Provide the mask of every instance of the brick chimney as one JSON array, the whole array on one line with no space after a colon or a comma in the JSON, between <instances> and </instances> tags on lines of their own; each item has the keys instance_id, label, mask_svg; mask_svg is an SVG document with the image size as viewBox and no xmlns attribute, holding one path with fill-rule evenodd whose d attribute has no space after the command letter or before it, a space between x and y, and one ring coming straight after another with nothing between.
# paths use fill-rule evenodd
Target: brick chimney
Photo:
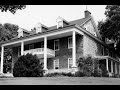
<instances>
[{"instance_id":1,"label":"brick chimney","mask_svg":"<svg viewBox=\"0 0 120 90\"><path fill-rule=\"evenodd\" d=\"M86 18L92 14L87 10L84 11L85 17Z\"/></svg>"}]
</instances>

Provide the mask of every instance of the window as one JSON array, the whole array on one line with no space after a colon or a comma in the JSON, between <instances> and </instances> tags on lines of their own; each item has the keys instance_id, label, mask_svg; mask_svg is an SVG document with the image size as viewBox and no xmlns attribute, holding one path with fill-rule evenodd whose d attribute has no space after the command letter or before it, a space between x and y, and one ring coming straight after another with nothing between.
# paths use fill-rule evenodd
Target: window
<instances>
[{"instance_id":1,"label":"window","mask_svg":"<svg viewBox=\"0 0 120 90\"><path fill-rule=\"evenodd\" d=\"M73 61L72 58L68 58L68 68L71 68L72 66Z\"/></svg>"},{"instance_id":2,"label":"window","mask_svg":"<svg viewBox=\"0 0 120 90\"><path fill-rule=\"evenodd\" d=\"M72 46L72 37L69 37L68 40L68 48L72 48L73 44Z\"/></svg>"},{"instance_id":3,"label":"window","mask_svg":"<svg viewBox=\"0 0 120 90\"><path fill-rule=\"evenodd\" d=\"M44 42L41 42L41 48L44 48Z\"/></svg>"},{"instance_id":4,"label":"window","mask_svg":"<svg viewBox=\"0 0 120 90\"><path fill-rule=\"evenodd\" d=\"M102 55L104 55L104 47L102 45L101 48Z\"/></svg>"},{"instance_id":5,"label":"window","mask_svg":"<svg viewBox=\"0 0 120 90\"><path fill-rule=\"evenodd\" d=\"M113 57L113 52L111 50L109 53L109 56Z\"/></svg>"},{"instance_id":6,"label":"window","mask_svg":"<svg viewBox=\"0 0 120 90\"><path fill-rule=\"evenodd\" d=\"M59 21L58 24L58 28L62 28L63 26L63 21Z\"/></svg>"},{"instance_id":7,"label":"window","mask_svg":"<svg viewBox=\"0 0 120 90\"><path fill-rule=\"evenodd\" d=\"M21 56L21 47L18 47L18 57Z\"/></svg>"},{"instance_id":8,"label":"window","mask_svg":"<svg viewBox=\"0 0 120 90\"><path fill-rule=\"evenodd\" d=\"M29 45L29 50L32 49L34 49L34 44L30 44L32 45Z\"/></svg>"},{"instance_id":9,"label":"window","mask_svg":"<svg viewBox=\"0 0 120 90\"><path fill-rule=\"evenodd\" d=\"M106 54L109 55L109 49L106 49Z\"/></svg>"},{"instance_id":10,"label":"window","mask_svg":"<svg viewBox=\"0 0 120 90\"><path fill-rule=\"evenodd\" d=\"M57 60L54 60L54 69L59 69L59 59L55 59Z\"/></svg>"},{"instance_id":11,"label":"window","mask_svg":"<svg viewBox=\"0 0 120 90\"><path fill-rule=\"evenodd\" d=\"M54 40L54 48L55 52L57 50L59 50L59 40Z\"/></svg>"}]
</instances>

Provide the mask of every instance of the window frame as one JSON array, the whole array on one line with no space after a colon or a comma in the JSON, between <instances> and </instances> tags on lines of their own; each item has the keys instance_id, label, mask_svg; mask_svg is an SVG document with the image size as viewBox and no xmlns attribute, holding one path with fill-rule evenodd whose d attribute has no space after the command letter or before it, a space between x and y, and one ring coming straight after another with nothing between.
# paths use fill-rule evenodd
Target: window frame
<instances>
[{"instance_id":1,"label":"window frame","mask_svg":"<svg viewBox=\"0 0 120 90\"><path fill-rule=\"evenodd\" d=\"M45 48L44 47L44 42L41 42L40 44L40 48ZM43 47L42 46L43 44Z\"/></svg>"},{"instance_id":2,"label":"window frame","mask_svg":"<svg viewBox=\"0 0 120 90\"><path fill-rule=\"evenodd\" d=\"M106 48L107 56L109 56L109 50L110 49Z\"/></svg>"},{"instance_id":3,"label":"window frame","mask_svg":"<svg viewBox=\"0 0 120 90\"><path fill-rule=\"evenodd\" d=\"M22 56L21 55L21 47L18 47L18 57Z\"/></svg>"},{"instance_id":4,"label":"window frame","mask_svg":"<svg viewBox=\"0 0 120 90\"><path fill-rule=\"evenodd\" d=\"M68 58L68 68L71 68L70 65L69 61L70 63L70 59L72 59L72 66L73 64L73 59L71 58Z\"/></svg>"},{"instance_id":5,"label":"window frame","mask_svg":"<svg viewBox=\"0 0 120 90\"><path fill-rule=\"evenodd\" d=\"M105 55L104 49L105 50L104 46L101 45L102 51L102 55Z\"/></svg>"},{"instance_id":6,"label":"window frame","mask_svg":"<svg viewBox=\"0 0 120 90\"><path fill-rule=\"evenodd\" d=\"M59 68L59 59L55 59L54 61L53 59L53 69L56 70L55 66L56 68L56 65L55 61L58 61L58 70Z\"/></svg>"},{"instance_id":7,"label":"window frame","mask_svg":"<svg viewBox=\"0 0 120 90\"><path fill-rule=\"evenodd\" d=\"M54 51L58 51L59 49L59 39L55 39L57 40L54 40ZM58 49L55 49L55 45L56 47L55 42L58 41Z\"/></svg>"},{"instance_id":8,"label":"window frame","mask_svg":"<svg viewBox=\"0 0 120 90\"><path fill-rule=\"evenodd\" d=\"M73 47L73 41L72 37L68 37L68 49L74 48ZM70 48L70 45L69 40L72 39L72 43L71 41L72 46Z\"/></svg>"}]
</instances>

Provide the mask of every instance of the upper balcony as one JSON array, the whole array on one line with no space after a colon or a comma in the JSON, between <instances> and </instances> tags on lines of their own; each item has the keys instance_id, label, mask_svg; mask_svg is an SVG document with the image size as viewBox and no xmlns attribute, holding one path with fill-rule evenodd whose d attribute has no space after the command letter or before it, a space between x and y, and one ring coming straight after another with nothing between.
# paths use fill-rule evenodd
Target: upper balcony
<instances>
[{"instance_id":1,"label":"upper balcony","mask_svg":"<svg viewBox=\"0 0 120 90\"><path fill-rule=\"evenodd\" d=\"M25 50L24 53L25 56L27 53L30 53L34 55L36 54L38 58L44 58L44 48L37 48L35 49ZM55 51L51 49L47 48L47 58L51 58L55 57Z\"/></svg>"}]
</instances>

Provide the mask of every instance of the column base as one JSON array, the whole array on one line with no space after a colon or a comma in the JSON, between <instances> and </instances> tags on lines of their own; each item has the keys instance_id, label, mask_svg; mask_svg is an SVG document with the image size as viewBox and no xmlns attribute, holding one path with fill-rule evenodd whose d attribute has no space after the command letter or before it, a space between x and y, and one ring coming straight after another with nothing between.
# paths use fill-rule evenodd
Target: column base
<instances>
[{"instance_id":1,"label":"column base","mask_svg":"<svg viewBox=\"0 0 120 90\"><path fill-rule=\"evenodd\" d=\"M72 66L72 72L70 73L75 74L75 72L79 71L78 70L77 66Z\"/></svg>"},{"instance_id":2,"label":"column base","mask_svg":"<svg viewBox=\"0 0 120 90\"><path fill-rule=\"evenodd\" d=\"M44 71L43 75L46 75L48 73L48 69L43 69Z\"/></svg>"}]
</instances>

